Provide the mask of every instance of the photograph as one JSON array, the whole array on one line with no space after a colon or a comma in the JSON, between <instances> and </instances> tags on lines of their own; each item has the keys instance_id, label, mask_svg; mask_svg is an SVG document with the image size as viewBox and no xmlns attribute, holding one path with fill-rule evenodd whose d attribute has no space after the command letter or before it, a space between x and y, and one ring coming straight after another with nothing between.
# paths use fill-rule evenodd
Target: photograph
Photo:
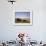
<instances>
[{"instance_id":1,"label":"photograph","mask_svg":"<svg viewBox=\"0 0 46 46\"><path fill-rule=\"evenodd\" d=\"M20 25L32 25L32 12L15 12L15 24Z\"/></svg>"}]
</instances>

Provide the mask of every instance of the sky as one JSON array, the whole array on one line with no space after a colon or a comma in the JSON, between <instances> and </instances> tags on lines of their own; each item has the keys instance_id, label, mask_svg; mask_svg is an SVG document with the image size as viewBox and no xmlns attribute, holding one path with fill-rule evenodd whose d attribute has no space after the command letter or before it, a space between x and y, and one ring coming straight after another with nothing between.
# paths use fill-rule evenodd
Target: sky
<instances>
[{"instance_id":1,"label":"sky","mask_svg":"<svg viewBox=\"0 0 46 46\"><path fill-rule=\"evenodd\" d=\"M16 18L30 18L30 12L16 12Z\"/></svg>"}]
</instances>

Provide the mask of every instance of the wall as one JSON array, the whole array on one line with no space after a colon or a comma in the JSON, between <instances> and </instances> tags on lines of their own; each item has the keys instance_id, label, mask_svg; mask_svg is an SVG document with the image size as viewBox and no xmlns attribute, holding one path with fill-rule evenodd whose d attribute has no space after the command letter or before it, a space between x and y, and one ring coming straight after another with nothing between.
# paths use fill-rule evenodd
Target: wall
<instances>
[{"instance_id":1,"label":"wall","mask_svg":"<svg viewBox=\"0 0 46 46\"><path fill-rule=\"evenodd\" d=\"M17 0L16 3L13 4L13 5L9 2L6 0L0 0L0 40L12 40L10 39L14 40L15 40L15 39L17 36L18 32L25 32L31 35L31 38L34 40L38 40L36 41L44 40L42 41L46 40L46 20L45 22L46 18L46 1L44 0ZM29 10L29 11L33 10L33 25L31 26L16 26L12 23L13 21L14 15L13 15L15 10L16 12L18 10L22 10L20 11L25 10Z\"/></svg>"}]
</instances>

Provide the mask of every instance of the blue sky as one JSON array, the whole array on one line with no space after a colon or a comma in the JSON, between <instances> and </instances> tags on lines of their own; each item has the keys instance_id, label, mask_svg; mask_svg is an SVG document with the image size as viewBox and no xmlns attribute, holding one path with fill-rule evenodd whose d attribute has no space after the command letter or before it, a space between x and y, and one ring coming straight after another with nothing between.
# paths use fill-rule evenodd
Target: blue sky
<instances>
[{"instance_id":1,"label":"blue sky","mask_svg":"<svg viewBox=\"0 0 46 46\"><path fill-rule=\"evenodd\" d=\"M16 13L16 18L20 18L21 16L21 18L28 17L29 19L30 15L30 12L16 12L15 15Z\"/></svg>"}]
</instances>

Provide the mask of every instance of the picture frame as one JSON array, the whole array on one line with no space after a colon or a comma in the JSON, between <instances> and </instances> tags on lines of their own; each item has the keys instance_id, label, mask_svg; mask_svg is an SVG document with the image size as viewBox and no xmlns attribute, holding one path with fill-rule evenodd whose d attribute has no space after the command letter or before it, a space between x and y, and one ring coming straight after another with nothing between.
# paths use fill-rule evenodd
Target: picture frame
<instances>
[{"instance_id":1,"label":"picture frame","mask_svg":"<svg viewBox=\"0 0 46 46\"><path fill-rule=\"evenodd\" d=\"M33 11L16 11L14 14L14 25L16 25L20 26L18 25L22 26L20 25L25 26L23 25L27 26L25 25L31 25L32 27L33 21Z\"/></svg>"}]
</instances>

